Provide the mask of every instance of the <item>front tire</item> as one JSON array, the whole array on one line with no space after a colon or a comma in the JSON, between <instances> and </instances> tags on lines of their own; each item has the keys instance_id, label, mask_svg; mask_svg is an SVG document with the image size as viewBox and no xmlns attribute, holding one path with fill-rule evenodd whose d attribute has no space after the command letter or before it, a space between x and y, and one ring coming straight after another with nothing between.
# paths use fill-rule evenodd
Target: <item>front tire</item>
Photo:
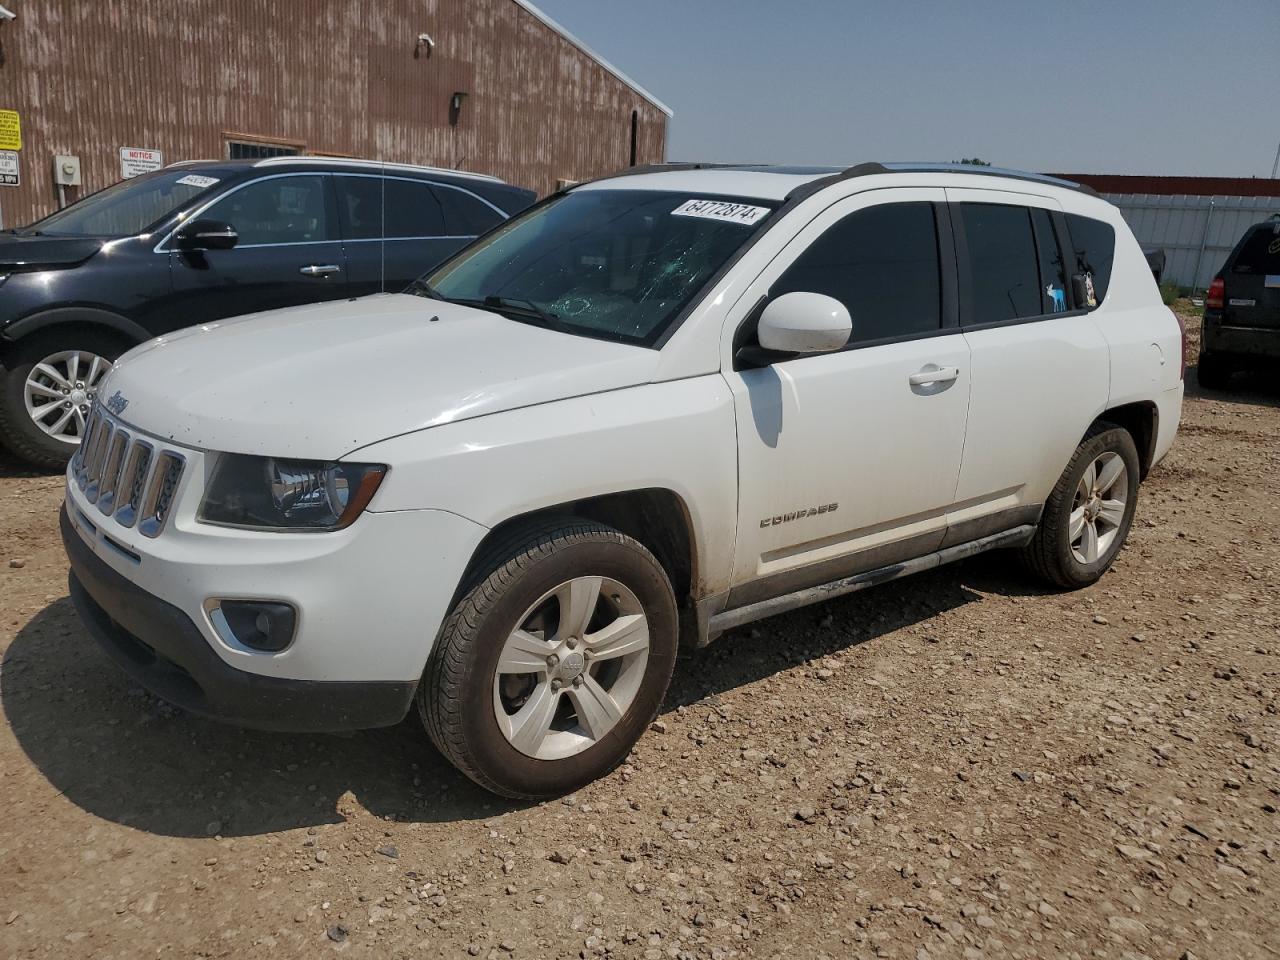
<instances>
[{"instance_id":1,"label":"front tire","mask_svg":"<svg viewBox=\"0 0 1280 960\"><path fill-rule=\"evenodd\" d=\"M1034 538L1023 550L1023 560L1037 577L1056 587L1075 589L1094 584L1111 567L1129 532L1136 506L1139 480L1139 461L1135 442L1128 431L1112 424L1098 423L1086 434L1047 500Z\"/></svg>"},{"instance_id":2,"label":"front tire","mask_svg":"<svg viewBox=\"0 0 1280 960\"><path fill-rule=\"evenodd\" d=\"M441 630L418 692L418 709L432 741L457 768L486 789L508 797L534 799L564 795L608 773L625 758L658 711L674 668L679 624L673 590L662 565L641 543L609 527L590 521L567 517L518 529L481 562L478 581L463 595Z\"/></svg>"},{"instance_id":3,"label":"front tire","mask_svg":"<svg viewBox=\"0 0 1280 960\"><path fill-rule=\"evenodd\" d=\"M96 330L74 329L35 334L17 343L6 366L0 366L0 438L11 451L33 465L56 469L64 467L79 445L90 409L100 387L115 360L129 347L119 338Z\"/></svg>"}]
</instances>

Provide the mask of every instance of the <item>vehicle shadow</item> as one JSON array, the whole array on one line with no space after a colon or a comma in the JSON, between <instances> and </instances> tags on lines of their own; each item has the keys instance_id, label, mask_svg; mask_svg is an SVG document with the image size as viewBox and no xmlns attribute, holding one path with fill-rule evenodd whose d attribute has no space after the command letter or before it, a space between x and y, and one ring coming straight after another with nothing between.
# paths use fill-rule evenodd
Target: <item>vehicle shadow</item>
<instances>
[{"instance_id":1,"label":"vehicle shadow","mask_svg":"<svg viewBox=\"0 0 1280 960\"><path fill-rule=\"evenodd\" d=\"M397 727L343 735L291 735L243 730L199 719L171 707L138 688L101 653L82 626L68 597L48 605L17 633L0 667L0 704L18 743L39 771L59 793L93 815L149 832L174 836L247 836L340 821L359 805L377 816L408 822L448 822L488 818L523 806L483 792L435 751L413 716ZM981 598L968 584L1001 578L990 566L998 562L1009 586L1005 560L976 559L777 617L727 633L708 648L680 661L663 712L667 713L799 665L867 642Z\"/></svg>"},{"instance_id":2,"label":"vehicle shadow","mask_svg":"<svg viewBox=\"0 0 1280 960\"><path fill-rule=\"evenodd\" d=\"M55 476L61 474L62 469L45 468L33 466L20 459L5 447L0 446L0 478L30 478Z\"/></svg>"},{"instance_id":3,"label":"vehicle shadow","mask_svg":"<svg viewBox=\"0 0 1280 960\"><path fill-rule=\"evenodd\" d=\"M1270 368L1244 371L1234 374L1225 389L1209 389L1200 385L1198 377L1198 367L1189 367L1186 388L1187 396L1234 404L1256 406L1280 407L1280 364Z\"/></svg>"}]
</instances>

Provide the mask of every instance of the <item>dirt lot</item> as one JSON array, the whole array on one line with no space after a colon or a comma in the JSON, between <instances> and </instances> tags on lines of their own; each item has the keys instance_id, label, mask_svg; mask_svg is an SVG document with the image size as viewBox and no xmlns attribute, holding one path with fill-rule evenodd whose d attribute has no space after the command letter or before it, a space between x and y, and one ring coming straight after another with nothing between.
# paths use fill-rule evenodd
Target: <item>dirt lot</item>
<instances>
[{"instance_id":1,"label":"dirt lot","mask_svg":"<svg viewBox=\"0 0 1280 960\"><path fill-rule=\"evenodd\" d=\"M1190 394L1176 450L1144 486L1129 547L1099 586L1074 594L1043 593L997 555L757 624L681 665L664 714L620 772L565 800L527 807L496 801L453 772L413 725L340 738L249 733L189 718L136 689L95 650L70 607L55 519L62 481L0 460L0 957L645 957L1280 957L1280 443L1280 390L1257 379L1231 394Z\"/></svg>"}]
</instances>

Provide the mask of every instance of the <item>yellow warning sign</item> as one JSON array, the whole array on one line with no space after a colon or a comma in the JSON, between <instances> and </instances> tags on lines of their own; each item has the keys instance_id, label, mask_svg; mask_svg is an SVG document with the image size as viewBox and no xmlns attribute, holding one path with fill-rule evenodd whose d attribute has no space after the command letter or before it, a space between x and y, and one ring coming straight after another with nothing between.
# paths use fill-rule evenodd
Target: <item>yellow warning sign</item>
<instances>
[{"instance_id":1,"label":"yellow warning sign","mask_svg":"<svg viewBox=\"0 0 1280 960\"><path fill-rule=\"evenodd\" d=\"M19 151L22 147L20 117L16 110L0 109L0 150Z\"/></svg>"}]
</instances>

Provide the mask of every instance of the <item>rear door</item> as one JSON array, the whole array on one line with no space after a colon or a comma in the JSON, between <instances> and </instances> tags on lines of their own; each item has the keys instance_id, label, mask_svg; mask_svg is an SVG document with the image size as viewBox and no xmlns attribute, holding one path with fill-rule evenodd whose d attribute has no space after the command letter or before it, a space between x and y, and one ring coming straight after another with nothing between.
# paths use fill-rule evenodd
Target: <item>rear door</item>
<instances>
[{"instance_id":1,"label":"rear door","mask_svg":"<svg viewBox=\"0 0 1280 960\"><path fill-rule=\"evenodd\" d=\"M1096 413L1105 407L1109 384L1109 354L1104 337L1085 309L1074 309L1064 256L1065 226L1058 203L1048 198L977 189L947 189L957 247L962 331L971 351L972 384L963 458L955 504L949 519L948 543L960 542L1037 519L1040 508Z\"/></svg>"},{"instance_id":2,"label":"rear door","mask_svg":"<svg viewBox=\"0 0 1280 960\"><path fill-rule=\"evenodd\" d=\"M176 318L185 326L230 316L333 299L348 295L345 262L328 175L307 173L271 176L253 180L227 193L198 216L228 223L239 233L239 243L231 250L170 251Z\"/></svg>"},{"instance_id":3,"label":"rear door","mask_svg":"<svg viewBox=\"0 0 1280 960\"><path fill-rule=\"evenodd\" d=\"M447 224L437 185L414 178L360 174L341 174L334 177L348 266L350 295L358 296L379 292L398 292L471 240L470 235Z\"/></svg>"},{"instance_id":4,"label":"rear door","mask_svg":"<svg viewBox=\"0 0 1280 960\"><path fill-rule=\"evenodd\" d=\"M1280 219L1273 224L1255 227L1241 243L1223 273L1224 287L1223 323L1230 326L1280 328Z\"/></svg>"}]
</instances>

